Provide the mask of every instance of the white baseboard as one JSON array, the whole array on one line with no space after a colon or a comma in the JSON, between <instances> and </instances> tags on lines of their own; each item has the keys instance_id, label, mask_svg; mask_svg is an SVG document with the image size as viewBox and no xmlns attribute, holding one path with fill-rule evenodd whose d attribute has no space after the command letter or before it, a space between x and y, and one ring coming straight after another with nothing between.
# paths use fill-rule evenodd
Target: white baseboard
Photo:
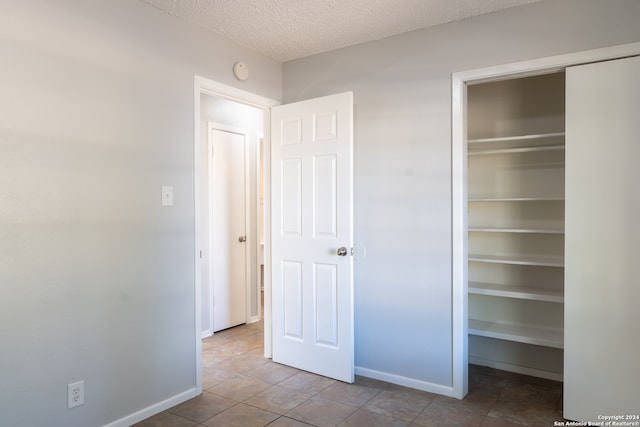
<instances>
[{"instance_id":1,"label":"white baseboard","mask_svg":"<svg viewBox=\"0 0 640 427\"><path fill-rule=\"evenodd\" d=\"M393 374L360 367L355 367L355 374L361 376L383 381L394 384L416 389L419 390L438 394L450 397L458 398L452 386L445 386L425 381L418 380Z\"/></svg>"},{"instance_id":2,"label":"white baseboard","mask_svg":"<svg viewBox=\"0 0 640 427\"><path fill-rule=\"evenodd\" d=\"M128 427L170 408L197 396L196 388L190 389L163 401L157 403L150 406L106 425L103 427Z\"/></svg>"},{"instance_id":3,"label":"white baseboard","mask_svg":"<svg viewBox=\"0 0 640 427\"><path fill-rule=\"evenodd\" d=\"M473 364L483 366L515 373L527 375L536 377L558 381L563 381L563 374L515 365L486 359L469 356L469 364Z\"/></svg>"},{"instance_id":4,"label":"white baseboard","mask_svg":"<svg viewBox=\"0 0 640 427\"><path fill-rule=\"evenodd\" d=\"M206 329L208 330L203 330L201 333L201 339L204 339L213 336L214 333L212 329Z\"/></svg>"}]
</instances>

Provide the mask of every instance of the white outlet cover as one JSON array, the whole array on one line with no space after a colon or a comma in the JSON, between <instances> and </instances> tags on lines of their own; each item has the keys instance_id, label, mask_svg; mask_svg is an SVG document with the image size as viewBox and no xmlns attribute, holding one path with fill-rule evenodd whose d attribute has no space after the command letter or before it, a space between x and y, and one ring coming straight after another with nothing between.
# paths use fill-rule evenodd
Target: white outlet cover
<instances>
[{"instance_id":1,"label":"white outlet cover","mask_svg":"<svg viewBox=\"0 0 640 427\"><path fill-rule=\"evenodd\" d=\"M70 409L79 406L83 405L85 403L84 398L84 381L79 381L74 383L68 384L68 408Z\"/></svg>"}]
</instances>

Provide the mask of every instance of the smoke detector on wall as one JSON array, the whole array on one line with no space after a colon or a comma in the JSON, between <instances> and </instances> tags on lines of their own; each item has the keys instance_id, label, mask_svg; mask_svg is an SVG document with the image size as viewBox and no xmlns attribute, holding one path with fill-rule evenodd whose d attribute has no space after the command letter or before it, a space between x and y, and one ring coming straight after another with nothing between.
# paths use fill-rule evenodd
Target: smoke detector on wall
<instances>
[{"instance_id":1,"label":"smoke detector on wall","mask_svg":"<svg viewBox=\"0 0 640 427\"><path fill-rule=\"evenodd\" d=\"M247 64L243 62L236 62L233 67L233 71L234 75L238 80L243 81L247 80L249 76L249 69Z\"/></svg>"}]
</instances>

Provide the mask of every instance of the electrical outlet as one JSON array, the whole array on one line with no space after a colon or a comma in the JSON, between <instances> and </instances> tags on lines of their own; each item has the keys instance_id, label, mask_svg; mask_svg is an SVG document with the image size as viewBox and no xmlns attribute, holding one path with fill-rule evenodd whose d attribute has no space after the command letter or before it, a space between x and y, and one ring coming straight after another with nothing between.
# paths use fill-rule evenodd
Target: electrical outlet
<instances>
[{"instance_id":1,"label":"electrical outlet","mask_svg":"<svg viewBox=\"0 0 640 427\"><path fill-rule=\"evenodd\" d=\"M84 381L82 380L74 383L68 384L68 408L73 408L84 404Z\"/></svg>"}]
</instances>

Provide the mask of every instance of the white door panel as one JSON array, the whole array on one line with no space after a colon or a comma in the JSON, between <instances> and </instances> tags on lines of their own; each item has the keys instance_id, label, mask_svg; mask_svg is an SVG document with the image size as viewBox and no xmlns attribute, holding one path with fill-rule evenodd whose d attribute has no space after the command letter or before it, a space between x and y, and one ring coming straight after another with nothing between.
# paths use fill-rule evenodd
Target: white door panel
<instances>
[{"instance_id":1,"label":"white door panel","mask_svg":"<svg viewBox=\"0 0 640 427\"><path fill-rule=\"evenodd\" d=\"M247 244L239 240L246 235L246 169L246 147L248 135L212 126L210 130L211 160L210 180L211 252L211 275L213 286L213 330L218 331L245 323L247 319L247 295L246 254Z\"/></svg>"},{"instance_id":2,"label":"white door panel","mask_svg":"<svg viewBox=\"0 0 640 427\"><path fill-rule=\"evenodd\" d=\"M599 416L637 415L640 408L640 396L638 392L640 340L637 327L640 323L637 247L640 240L640 193L638 189L640 148L640 57L629 58L567 68L566 168L565 295L564 417L572 420L599 422Z\"/></svg>"},{"instance_id":3,"label":"white door panel","mask_svg":"<svg viewBox=\"0 0 640 427\"><path fill-rule=\"evenodd\" d=\"M348 382L353 382L353 260L349 253L353 241L352 222L352 154L353 104L351 92L275 107L272 111L272 255L273 355L274 361ZM347 256L338 256L337 251L341 247L347 248Z\"/></svg>"}]
</instances>

